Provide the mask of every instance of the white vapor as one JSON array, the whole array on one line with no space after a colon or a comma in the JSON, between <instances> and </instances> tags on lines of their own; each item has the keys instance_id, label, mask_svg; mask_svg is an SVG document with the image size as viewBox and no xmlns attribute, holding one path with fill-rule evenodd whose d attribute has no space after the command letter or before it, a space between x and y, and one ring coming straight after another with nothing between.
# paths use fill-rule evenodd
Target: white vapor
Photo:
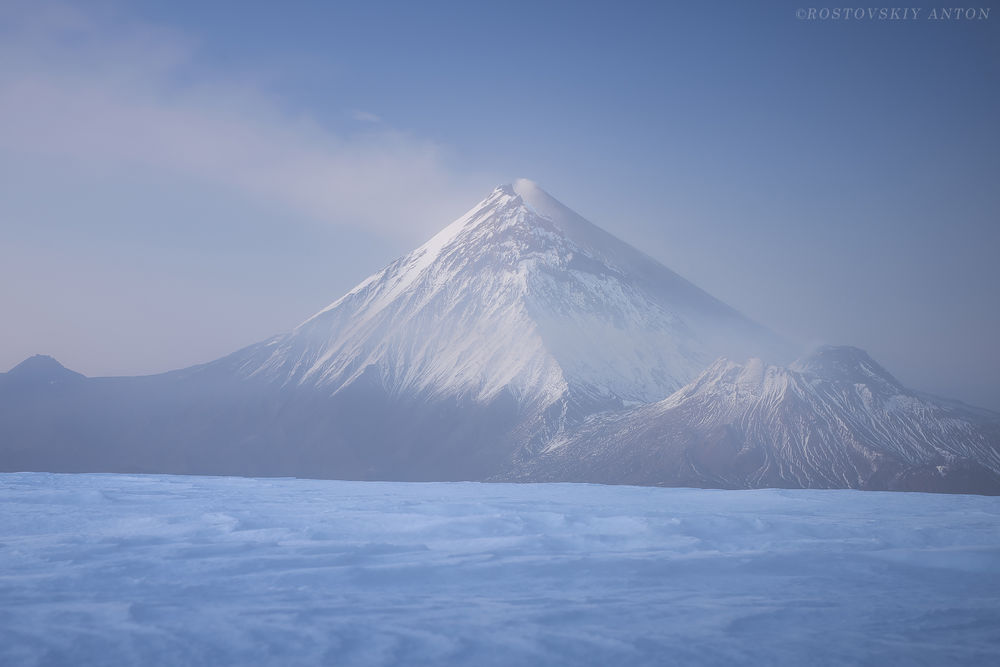
<instances>
[{"instance_id":1,"label":"white vapor","mask_svg":"<svg viewBox=\"0 0 1000 667\"><path fill-rule=\"evenodd\" d=\"M333 131L314 118L290 112L254 86L207 78L199 65L197 45L183 36L105 13L87 13L63 4L13 3L0 10L0 110L0 158L15 162L25 156L107 170L151 169L184 176L289 210L290 215L336 224L357 226L384 236L412 241L428 235L469 205L469 195L480 188L462 188L459 172L448 167L442 146L375 123L376 116L366 113L366 132L346 135Z\"/></svg>"},{"instance_id":2,"label":"white vapor","mask_svg":"<svg viewBox=\"0 0 1000 667\"><path fill-rule=\"evenodd\" d=\"M468 173L449 167L444 147L375 122L358 124L351 99L311 115L296 111L256 83L259 72L226 72L206 61L195 38L133 19L104 2L75 6L59 2L4 0L0 2L0 313L0 372L32 354L45 353L88 375L153 373L210 360L296 325L402 250L424 241L482 196L492 179L470 185ZM345 129L324 125L324 115Z\"/></svg>"},{"instance_id":3,"label":"white vapor","mask_svg":"<svg viewBox=\"0 0 1000 667\"><path fill-rule=\"evenodd\" d=\"M360 110L355 110L352 115L355 120L360 122L375 123L381 123L381 117L371 112Z\"/></svg>"}]
</instances>

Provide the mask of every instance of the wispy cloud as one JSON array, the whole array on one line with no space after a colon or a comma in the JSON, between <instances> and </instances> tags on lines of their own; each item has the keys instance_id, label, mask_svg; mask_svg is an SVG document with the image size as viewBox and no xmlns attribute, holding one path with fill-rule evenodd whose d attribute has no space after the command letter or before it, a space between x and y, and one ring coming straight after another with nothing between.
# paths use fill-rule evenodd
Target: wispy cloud
<instances>
[{"instance_id":1,"label":"wispy cloud","mask_svg":"<svg viewBox=\"0 0 1000 667\"><path fill-rule=\"evenodd\" d=\"M357 111L354 118L368 122L362 133L337 133L313 117L292 112L250 83L231 84L222 77L213 80L199 64L197 44L188 37L109 14L86 13L65 4L14 4L0 10L0 95L0 150L11 161L22 155L127 170L137 166L177 173L284 206L299 216L336 224L361 226L384 235L414 237L431 232L470 204L461 173L448 167L446 152L438 143L385 127L373 113Z\"/></svg>"},{"instance_id":2,"label":"wispy cloud","mask_svg":"<svg viewBox=\"0 0 1000 667\"><path fill-rule=\"evenodd\" d=\"M373 123L380 123L382 119L377 115L367 111L355 110L352 115L354 119L360 122Z\"/></svg>"}]
</instances>

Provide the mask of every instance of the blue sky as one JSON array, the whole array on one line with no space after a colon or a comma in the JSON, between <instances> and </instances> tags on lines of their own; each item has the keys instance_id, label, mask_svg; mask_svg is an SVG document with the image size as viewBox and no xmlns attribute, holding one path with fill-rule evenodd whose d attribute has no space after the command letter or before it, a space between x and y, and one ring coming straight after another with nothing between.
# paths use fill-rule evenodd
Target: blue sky
<instances>
[{"instance_id":1,"label":"blue sky","mask_svg":"<svg viewBox=\"0 0 1000 667\"><path fill-rule=\"evenodd\" d=\"M794 15L799 3L373 2L140 2L10 3L0 9L0 304L0 366L8 368L32 353L47 353L88 375L150 373L203 362L291 327L468 209L498 183L527 176L591 220L643 249L718 297L802 345L822 342L860 345L913 387L1000 409L1000 274L995 257L1000 244L1000 10L985 21L802 21Z\"/></svg>"}]
</instances>

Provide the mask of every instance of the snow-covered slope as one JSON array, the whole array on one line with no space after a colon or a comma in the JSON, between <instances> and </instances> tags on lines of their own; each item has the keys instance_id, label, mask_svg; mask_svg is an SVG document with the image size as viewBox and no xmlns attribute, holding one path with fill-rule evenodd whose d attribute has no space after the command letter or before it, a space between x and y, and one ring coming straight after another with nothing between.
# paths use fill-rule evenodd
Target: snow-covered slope
<instances>
[{"instance_id":1,"label":"snow-covered slope","mask_svg":"<svg viewBox=\"0 0 1000 667\"><path fill-rule=\"evenodd\" d=\"M593 418L577 432L552 441L541 457L527 464L519 477L702 486L910 489L1000 493L1000 415L918 395L908 390L860 349L848 347L825 347L786 368L766 364L755 358L742 365L720 358L694 381L665 400L628 411Z\"/></svg>"},{"instance_id":2,"label":"snow-covered slope","mask_svg":"<svg viewBox=\"0 0 1000 667\"><path fill-rule=\"evenodd\" d=\"M969 667L1000 664L1000 498L801 490L732 491L568 485L405 484L183 476L0 474L0 664L8 666L276 667L326 665L357 667L416 666L646 667L823 666Z\"/></svg>"},{"instance_id":3,"label":"snow-covered slope","mask_svg":"<svg viewBox=\"0 0 1000 667\"><path fill-rule=\"evenodd\" d=\"M544 408L562 400L581 414L627 405L660 400L691 380L717 355L782 355L786 348L778 338L635 249L579 217L528 180L501 187L422 246L371 277L289 333L239 353L240 373L279 384L315 387L334 395L364 376L373 377L390 395L458 396L485 404L506 391L524 406Z\"/></svg>"}]
</instances>

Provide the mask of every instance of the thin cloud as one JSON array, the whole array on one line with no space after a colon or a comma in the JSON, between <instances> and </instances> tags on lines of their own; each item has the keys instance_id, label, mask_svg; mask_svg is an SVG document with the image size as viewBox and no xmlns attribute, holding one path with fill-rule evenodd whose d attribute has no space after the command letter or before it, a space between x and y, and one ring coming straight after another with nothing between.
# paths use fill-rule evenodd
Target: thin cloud
<instances>
[{"instance_id":1,"label":"thin cloud","mask_svg":"<svg viewBox=\"0 0 1000 667\"><path fill-rule=\"evenodd\" d=\"M381 117L373 113L359 110L355 110L352 114L352 117L359 122L370 123L381 123L382 121Z\"/></svg>"},{"instance_id":2,"label":"thin cloud","mask_svg":"<svg viewBox=\"0 0 1000 667\"><path fill-rule=\"evenodd\" d=\"M386 236L416 238L436 229L470 205L469 194L479 190L462 187L462 175L448 166L446 153L439 144L376 124L377 115L359 111L354 117L371 125L363 133L337 134L313 117L293 114L252 85L234 85L202 75L196 44L182 35L114 17L91 15L62 4L21 4L0 11L0 22L7 24L0 39L0 146L9 161L23 155L125 170L138 166L173 172L285 206L298 215L335 224L360 226Z\"/></svg>"}]
</instances>

